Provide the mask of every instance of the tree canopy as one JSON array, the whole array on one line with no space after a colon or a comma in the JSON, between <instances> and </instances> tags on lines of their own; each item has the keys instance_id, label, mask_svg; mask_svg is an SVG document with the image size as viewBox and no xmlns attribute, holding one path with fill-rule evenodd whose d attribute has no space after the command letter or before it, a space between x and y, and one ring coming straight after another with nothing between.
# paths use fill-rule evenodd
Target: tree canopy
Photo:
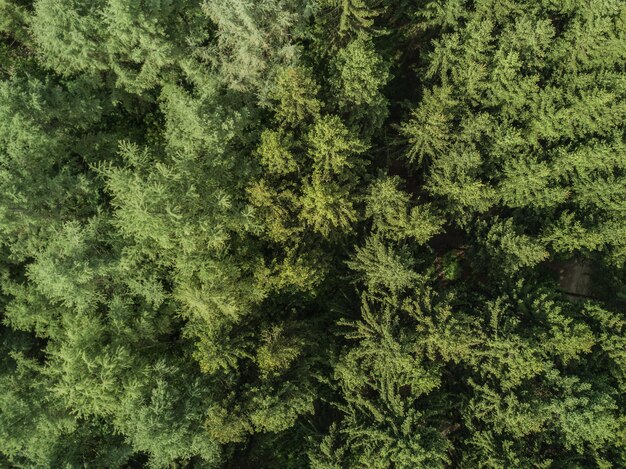
<instances>
[{"instance_id":1,"label":"tree canopy","mask_svg":"<svg viewBox=\"0 0 626 469\"><path fill-rule=\"evenodd\" d=\"M0 466L12 468L392 468L626 468L626 3L622 0L264 0L0 0Z\"/></svg>"}]
</instances>

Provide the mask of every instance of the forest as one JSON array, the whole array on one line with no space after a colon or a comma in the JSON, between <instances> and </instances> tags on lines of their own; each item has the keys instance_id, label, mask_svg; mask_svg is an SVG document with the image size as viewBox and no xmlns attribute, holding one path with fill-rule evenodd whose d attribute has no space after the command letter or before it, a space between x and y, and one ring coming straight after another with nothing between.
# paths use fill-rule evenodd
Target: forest
<instances>
[{"instance_id":1,"label":"forest","mask_svg":"<svg viewBox=\"0 0 626 469\"><path fill-rule=\"evenodd\" d=\"M0 0L0 468L444 469L626 468L626 0Z\"/></svg>"}]
</instances>

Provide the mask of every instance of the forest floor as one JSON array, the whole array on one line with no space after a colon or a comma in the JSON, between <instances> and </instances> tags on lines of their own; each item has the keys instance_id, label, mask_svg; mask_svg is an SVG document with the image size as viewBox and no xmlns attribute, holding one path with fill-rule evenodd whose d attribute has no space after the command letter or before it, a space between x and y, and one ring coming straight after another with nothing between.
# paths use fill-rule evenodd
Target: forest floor
<instances>
[{"instance_id":1,"label":"forest floor","mask_svg":"<svg viewBox=\"0 0 626 469\"><path fill-rule=\"evenodd\" d=\"M591 276L593 268L591 261L572 259L567 261L556 263L552 266L558 270L559 276L559 283L561 290L565 293L573 300L579 300L585 297L589 297L591 293Z\"/></svg>"}]
</instances>

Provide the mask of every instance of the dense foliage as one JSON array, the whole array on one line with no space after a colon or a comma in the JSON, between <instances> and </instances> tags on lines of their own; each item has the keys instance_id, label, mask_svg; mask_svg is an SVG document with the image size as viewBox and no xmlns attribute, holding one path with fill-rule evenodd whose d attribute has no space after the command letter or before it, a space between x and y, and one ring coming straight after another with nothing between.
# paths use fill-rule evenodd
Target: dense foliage
<instances>
[{"instance_id":1,"label":"dense foliage","mask_svg":"<svg viewBox=\"0 0 626 469\"><path fill-rule=\"evenodd\" d=\"M0 0L0 467L286 468L626 468L626 2L619 0Z\"/></svg>"}]
</instances>

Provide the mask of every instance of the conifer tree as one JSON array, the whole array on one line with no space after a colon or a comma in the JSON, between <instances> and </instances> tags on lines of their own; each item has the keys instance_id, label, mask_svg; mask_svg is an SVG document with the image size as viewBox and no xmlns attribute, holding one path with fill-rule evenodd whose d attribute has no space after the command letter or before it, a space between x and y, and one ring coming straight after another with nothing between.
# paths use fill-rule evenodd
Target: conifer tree
<instances>
[{"instance_id":1,"label":"conifer tree","mask_svg":"<svg viewBox=\"0 0 626 469\"><path fill-rule=\"evenodd\" d=\"M626 322L626 150L623 127L626 114L626 7L622 0L553 1L223 0L0 0L0 467L382 468L512 467L617 468L626 466Z\"/></svg>"}]
</instances>

